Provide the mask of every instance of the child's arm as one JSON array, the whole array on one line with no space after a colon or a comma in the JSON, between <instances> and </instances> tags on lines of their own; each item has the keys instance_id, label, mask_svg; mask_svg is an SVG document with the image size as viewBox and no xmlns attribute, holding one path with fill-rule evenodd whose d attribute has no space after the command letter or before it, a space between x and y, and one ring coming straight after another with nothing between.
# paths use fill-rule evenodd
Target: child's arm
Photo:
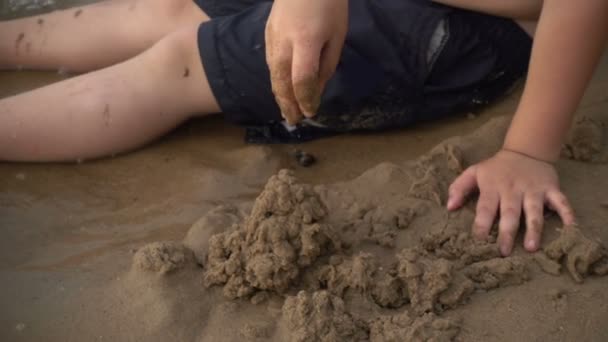
<instances>
[{"instance_id":1,"label":"child's arm","mask_svg":"<svg viewBox=\"0 0 608 342\"><path fill-rule=\"evenodd\" d=\"M583 2L564 1L548 1L543 11L531 60L531 65L524 93L505 142L505 147L524 152L543 160L554 161L558 159L562 142L570 126L572 116L581 99L608 39L608 2L604 0L587 0ZM538 135L541 139L528 139ZM539 136L539 132L545 133Z\"/></svg>"},{"instance_id":2,"label":"child's arm","mask_svg":"<svg viewBox=\"0 0 608 342\"><path fill-rule=\"evenodd\" d=\"M462 205L466 195L479 186L480 192L475 223L475 233L481 237L486 237L498 211L500 212L499 241L503 254L510 254L523 208L525 213L527 230L524 243L527 250L534 251L539 247L543 223L543 205L547 204L557 211L566 225L574 223L573 211L559 188L557 175L551 163L558 159L562 143L571 123L572 118L608 39L608 2L604 0L587 0L581 3L565 0L545 1L535 39L529 74L523 96L505 140L503 149L492 158L469 168L454 183L451 188L448 208L452 210Z\"/></svg>"}]
</instances>

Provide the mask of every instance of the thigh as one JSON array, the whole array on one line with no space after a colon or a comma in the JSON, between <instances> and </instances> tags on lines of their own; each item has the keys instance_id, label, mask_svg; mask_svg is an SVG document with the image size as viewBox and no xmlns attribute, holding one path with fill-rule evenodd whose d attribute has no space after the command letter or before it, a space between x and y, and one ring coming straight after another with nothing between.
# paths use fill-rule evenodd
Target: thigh
<instances>
[{"instance_id":1,"label":"thigh","mask_svg":"<svg viewBox=\"0 0 608 342\"><path fill-rule=\"evenodd\" d=\"M0 100L0 160L41 161L87 159L131 150L167 132L196 113L217 113L219 109L208 85L198 54L196 39L198 25L190 25L168 35L148 50L129 60L103 69L78 76L18 95Z\"/></svg>"},{"instance_id":2,"label":"thigh","mask_svg":"<svg viewBox=\"0 0 608 342\"><path fill-rule=\"evenodd\" d=\"M108 66L128 59L147 49L168 34L185 25L196 25L210 18L190 0L111 0L83 6L56 11L41 15L0 22L0 69L28 68L33 69L65 69L76 72L85 72Z\"/></svg>"}]
</instances>

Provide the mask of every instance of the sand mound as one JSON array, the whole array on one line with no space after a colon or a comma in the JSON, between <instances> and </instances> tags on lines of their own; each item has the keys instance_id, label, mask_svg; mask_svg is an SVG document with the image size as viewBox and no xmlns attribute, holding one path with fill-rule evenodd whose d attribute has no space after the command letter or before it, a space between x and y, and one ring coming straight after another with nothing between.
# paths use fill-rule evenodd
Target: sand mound
<instances>
[{"instance_id":1,"label":"sand mound","mask_svg":"<svg viewBox=\"0 0 608 342\"><path fill-rule=\"evenodd\" d=\"M309 266L320 256L339 249L340 244L331 226L320 222L326 214L326 209L310 186L299 184L290 172L283 171L270 179L264 190L255 202L252 212L238 229L232 232L218 234L211 237L209 254L204 275L205 286L224 285L224 294L229 298L236 298L248 296L258 291L274 291L283 294L299 275L302 268Z\"/></svg>"}]
</instances>

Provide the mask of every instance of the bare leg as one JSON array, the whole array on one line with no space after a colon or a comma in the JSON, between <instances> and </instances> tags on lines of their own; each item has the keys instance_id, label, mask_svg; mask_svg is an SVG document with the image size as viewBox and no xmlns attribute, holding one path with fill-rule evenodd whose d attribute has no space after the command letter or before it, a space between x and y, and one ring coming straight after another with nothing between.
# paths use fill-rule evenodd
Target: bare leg
<instances>
[{"instance_id":1,"label":"bare leg","mask_svg":"<svg viewBox=\"0 0 608 342\"><path fill-rule=\"evenodd\" d=\"M148 48L167 34L184 25L195 25L210 18L191 0L110 0L86 6L69 9L38 16L0 22L0 69L14 69L20 67L31 69L55 69L64 68L70 71L79 72L91 71L123 61L134 56Z\"/></svg>"},{"instance_id":2,"label":"bare leg","mask_svg":"<svg viewBox=\"0 0 608 342\"><path fill-rule=\"evenodd\" d=\"M94 158L126 151L138 147L167 132L196 113L206 114L220 112L219 107L210 89L199 55L197 44L197 25L170 34L148 50L134 58L114 66L70 79L19 95L0 100L0 160L25 161L50 161Z\"/></svg>"}]
</instances>

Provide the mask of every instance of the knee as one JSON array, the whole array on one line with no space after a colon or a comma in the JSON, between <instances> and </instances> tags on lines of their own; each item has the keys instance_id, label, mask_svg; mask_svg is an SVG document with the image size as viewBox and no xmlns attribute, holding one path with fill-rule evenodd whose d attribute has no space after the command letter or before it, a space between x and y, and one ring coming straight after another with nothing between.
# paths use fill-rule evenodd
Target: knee
<instances>
[{"instance_id":1,"label":"knee","mask_svg":"<svg viewBox=\"0 0 608 342\"><path fill-rule=\"evenodd\" d=\"M150 0L149 9L154 12L154 17L162 19L160 20L172 30L183 25L194 24L208 19L205 13L195 4L193 0Z\"/></svg>"},{"instance_id":2,"label":"knee","mask_svg":"<svg viewBox=\"0 0 608 342\"><path fill-rule=\"evenodd\" d=\"M168 34L157 43L157 49L161 50L164 54L172 59L184 60L189 58L193 55L193 51L197 48L197 37L198 25L190 25L186 26L183 26L175 30Z\"/></svg>"},{"instance_id":3,"label":"knee","mask_svg":"<svg viewBox=\"0 0 608 342\"><path fill-rule=\"evenodd\" d=\"M198 25L184 26L166 35L144 54L146 56L144 59L154 70L171 75L178 75L189 74L194 66L200 64L200 57L198 51L197 33L198 29Z\"/></svg>"}]
</instances>

